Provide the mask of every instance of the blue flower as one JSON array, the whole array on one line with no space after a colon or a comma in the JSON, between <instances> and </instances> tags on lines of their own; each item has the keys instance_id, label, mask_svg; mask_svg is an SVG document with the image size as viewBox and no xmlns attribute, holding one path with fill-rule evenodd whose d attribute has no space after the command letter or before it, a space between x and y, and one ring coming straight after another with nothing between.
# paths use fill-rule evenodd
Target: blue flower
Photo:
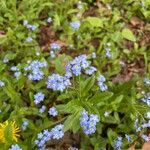
<instances>
[{"instance_id":1,"label":"blue flower","mask_svg":"<svg viewBox=\"0 0 150 150\"><path fill-rule=\"evenodd\" d=\"M79 64L76 64L72 66L72 73L76 76L80 75L81 73L82 68L81 67Z\"/></svg>"},{"instance_id":2,"label":"blue flower","mask_svg":"<svg viewBox=\"0 0 150 150\"><path fill-rule=\"evenodd\" d=\"M105 82L106 80L106 79L103 75L99 75L97 78L98 82Z\"/></svg>"},{"instance_id":3,"label":"blue flower","mask_svg":"<svg viewBox=\"0 0 150 150\"><path fill-rule=\"evenodd\" d=\"M148 93L144 95L144 98L140 99L147 104L149 107L150 105L150 93Z\"/></svg>"},{"instance_id":4,"label":"blue flower","mask_svg":"<svg viewBox=\"0 0 150 150\"><path fill-rule=\"evenodd\" d=\"M28 42L32 42L33 41L32 37L29 37L25 40Z\"/></svg>"},{"instance_id":5,"label":"blue flower","mask_svg":"<svg viewBox=\"0 0 150 150\"><path fill-rule=\"evenodd\" d=\"M79 29L81 24L80 21L74 21L70 23L70 25L74 30L78 30Z\"/></svg>"},{"instance_id":6,"label":"blue flower","mask_svg":"<svg viewBox=\"0 0 150 150\"><path fill-rule=\"evenodd\" d=\"M141 137L145 142L148 142L150 140L148 136L144 134L142 134Z\"/></svg>"},{"instance_id":7,"label":"blue flower","mask_svg":"<svg viewBox=\"0 0 150 150\"><path fill-rule=\"evenodd\" d=\"M51 107L48 112L50 116L53 116L54 117L58 115L58 113L55 107Z\"/></svg>"},{"instance_id":8,"label":"blue flower","mask_svg":"<svg viewBox=\"0 0 150 150\"><path fill-rule=\"evenodd\" d=\"M143 129L146 128L150 128L150 121L147 122L142 124L141 126Z\"/></svg>"},{"instance_id":9,"label":"blue flower","mask_svg":"<svg viewBox=\"0 0 150 150\"><path fill-rule=\"evenodd\" d=\"M38 104L44 100L45 95L41 92L38 93L34 95L34 103L37 104Z\"/></svg>"},{"instance_id":10,"label":"blue flower","mask_svg":"<svg viewBox=\"0 0 150 150\"><path fill-rule=\"evenodd\" d=\"M45 148L45 146L46 142L50 141L52 139L59 139L63 137L64 135L63 128L65 127L61 124L58 124L60 125L56 125L53 129L52 127L51 131L47 130L42 131L44 132L39 133L36 140L35 139L35 143L41 150L41 148Z\"/></svg>"},{"instance_id":11,"label":"blue flower","mask_svg":"<svg viewBox=\"0 0 150 150\"><path fill-rule=\"evenodd\" d=\"M19 71L19 69L15 66L13 66L9 69L12 71Z\"/></svg>"},{"instance_id":12,"label":"blue flower","mask_svg":"<svg viewBox=\"0 0 150 150\"><path fill-rule=\"evenodd\" d=\"M114 142L114 148L117 150L121 150L122 142L122 137L117 137L117 138Z\"/></svg>"},{"instance_id":13,"label":"blue flower","mask_svg":"<svg viewBox=\"0 0 150 150\"><path fill-rule=\"evenodd\" d=\"M45 145L47 141L51 140L51 132L47 130L44 130L44 131L38 134L37 140L35 140L35 144L40 148L45 148Z\"/></svg>"},{"instance_id":14,"label":"blue flower","mask_svg":"<svg viewBox=\"0 0 150 150\"><path fill-rule=\"evenodd\" d=\"M19 146L18 144L15 144L11 145L11 149L10 147L9 150L22 150Z\"/></svg>"},{"instance_id":15,"label":"blue flower","mask_svg":"<svg viewBox=\"0 0 150 150\"><path fill-rule=\"evenodd\" d=\"M36 81L37 80L38 81L42 79L43 79L44 75L44 73L38 69L34 69L31 74L28 75L28 79L31 80Z\"/></svg>"},{"instance_id":16,"label":"blue flower","mask_svg":"<svg viewBox=\"0 0 150 150\"><path fill-rule=\"evenodd\" d=\"M96 67L90 66L89 68L85 70L85 72L87 75L91 75L96 71L98 70L95 68Z\"/></svg>"},{"instance_id":17,"label":"blue flower","mask_svg":"<svg viewBox=\"0 0 150 150\"><path fill-rule=\"evenodd\" d=\"M125 135L125 136L128 141L128 142L132 142L133 141L130 135L126 134Z\"/></svg>"},{"instance_id":18,"label":"blue flower","mask_svg":"<svg viewBox=\"0 0 150 150\"><path fill-rule=\"evenodd\" d=\"M46 81L47 87L48 89L52 89L54 91L61 91L61 92L65 90L67 87L71 85L71 84L70 80L65 77L61 76L58 74L51 74L53 75L49 76L47 82Z\"/></svg>"},{"instance_id":19,"label":"blue flower","mask_svg":"<svg viewBox=\"0 0 150 150\"><path fill-rule=\"evenodd\" d=\"M56 125L54 128L53 127L51 131L52 139L57 139L57 140L62 138L64 135L63 128L65 127L61 124L58 124L60 125Z\"/></svg>"},{"instance_id":20,"label":"blue flower","mask_svg":"<svg viewBox=\"0 0 150 150\"><path fill-rule=\"evenodd\" d=\"M25 26L29 29L33 31L37 29L37 26L36 25L26 24Z\"/></svg>"},{"instance_id":21,"label":"blue flower","mask_svg":"<svg viewBox=\"0 0 150 150\"><path fill-rule=\"evenodd\" d=\"M4 87L5 85L5 83L4 82L0 80L0 87Z\"/></svg>"},{"instance_id":22,"label":"blue flower","mask_svg":"<svg viewBox=\"0 0 150 150\"><path fill-rule=\"evenodd\" d=\"M22 72L18 71L14 73L14 75L18 80L19 78L21 74L21 73Z\"/></svg>"},{"instance_id":23,"label":"blue flower","mask_svg":"<svg viewBox=\"0 0 150 150\"><path fill-rule=\"evenodd\" d=\"M33 31L37 29L37 26L35 25L31 25L30 29Z\"/></svg>"},{"instance_id":24,"label":"blue flower","mask_svg":"<svg viewBox=\"0 0 150 150\"><path fill-rule=\"evenodd\" d=\"M88 116L88 112L84 110L81 112L80 123L81 127L82 127L84 132L86 135L90 135L94 133L95 133L96 129L96 126L97 124L100 120L98 116L93 114L89 115Z\"/></svg>"},{"instance_id":25,"label":"blue flower","mask_svg":"<svg viewBox=\"0 0 150 150\"><path fill-rule=\"evenodd\" d=\"M52 43L51 45L50 43L50 48L53 50L60 50L61 48L61 46L57 43Z\"/></svg>"},{"instance_id":26,"label":"blue flower","mask_svg":"<svg viewBox=\"0 0 150 150\"><path fill-rule=\"evenodd\" d=\"M26 71L30 71L32 72L28 75L28 79L31 80L36 81L37 80L38 81L42 79L43 79L44 75L44 74L40 69L47 66L47 63L46 62L42 62L35 60L36 61L32 61L28 66L23 69Z\"/></svg>"},{"instance_id":27,"label":"blue flower","mask_svg":"<svg viewBox=\"0 0 150 150\"><path fill-rule=\"evenodd\" d=\"M79 76L81 74L82 70L84 70L88 68L89 66L90 68L90 65L88 61L87 60L87 56L85 55L81 55L77 57L76 57L66 65L66 75L64 76L69 77L70 76L71 78L73 73L75 76Z\"/></svg>"},{"instance_id":28,"label":"blue flower","mask_svg":"<svg viewBox=\"0 0 150 150\"><path fill-rule=\"evenodd\" d=\"M106 84L104 83L106 80L104 76L103 75L99 75L101 76L97 77L98 85L100 88L100 89L102 92L107 90L108 88Z\"/></svg>"},{"instance_id":29,"label":"blue flower","mask_svg":"<svg viewBox=\"0 0 150 150\"><path fill-rule=\"evenodd\" d=\"M100 88L100 89L102 92L107 90L108 88L106 84L99 82L98 84Z\"/></svg>"},{"instance_id":30,"label":"blue flower","mask_svg":"<svg viewBox=\"0 0 150 150\"><path fill-rule=\"evenodd\" d=\"M46 106L43 105L39 110L40 113L44 113L46 109Z\"/></svg>"},{"instance_id":31,"label":"blue flower","mask_svg":"<svg viewBox=\"0 0 150 150\"><path fill-rule=\"evenodd\" d=\"M110 50L112 49L108 48L105 48L106 54L106 55L109 59L111 56Z\"/></svg>"},{"instance_id":32,"label":"blue flower","mask_svg":"<svg viewBox=\"0 0 150 150\"><path fill-rule=\"evenodd\" d=\"M24 121L22 125L22 130L24 130L24 132L27 128L29 124L29 122L28 121Z\"/></svg>"}]
</instances>

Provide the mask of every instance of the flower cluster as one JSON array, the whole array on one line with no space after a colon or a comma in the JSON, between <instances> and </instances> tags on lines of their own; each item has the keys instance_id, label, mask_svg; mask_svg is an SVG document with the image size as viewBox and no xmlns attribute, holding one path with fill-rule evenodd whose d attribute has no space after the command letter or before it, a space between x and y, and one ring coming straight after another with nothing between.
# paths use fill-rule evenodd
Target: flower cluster
<instances>
[{"instance_id":1,"label":"flower cluster","mask_svg":"<svg viewBox=\"0 0 150 150\"><path fill-rule=\"evenodd\" d=\"M24 26L31 31L34 31L38 28L36 27L38 26L29 24L27 20L24 20L23 23ZM26 42L32 42L33 40L34 39L30 36L29 35L26 39Z\"/></svg>"},{"instance_id":2,"label":"flower cluster","mask_svg":"<svg viewBox=\"0 0 150 150\"><path fill-rule=\"evenodd\" d=\"M142 133L141 138L146 142L150 141L149 137L147 135L143 134Z\"/></svg>"},{"instance_id":3,"label":"flower cluster","mask_svg":"<svg viewBox=\"0 0 150 150\"><path fill-rule=\"evenodd\" d=\"M38 134L37 140L35 140L35 144L40 148L44 148L46 143L46 142L52 139L57 139L57 140L62 138L64 135L63 128L65 127L61 124L58 125L56 125L53 129L52 127L51 131L47 130L45 130L42 132Z\"/></svg>"},{"instance_id":4,"label":"flower cluster","mask_svg":"<svg viewBox=\"0 0 150 150\"><path fill-rule=\"evenodd\" d=\"M56 51L61 49L61 45L57 43L51 43L50 46L51 51L50 52L50 56L51 58L55 58L56 56Z\"/></svg>"},{"instance_id":5,"label":"flower cluster","mask_svg":"<svg viewBox=\"0 0 150 150\"><path fill-rule=\"evenodd\" d=\"M57 43L51 43L50 45L50 49L55 50L60 50L61 48L61 46Z\"/></svg>"},{"instance_id":6,"label":"flower cluster","mask_svg":"<svg viewBox=\"0 0 150 150\"><path fill-rule=\"evenodd\" d=\"M149 106L150 106L150 93L146 93L148 94L145 94L143 98L141 100Z\"/></svg>"},{"instance_id":7,"label":"flower cluster","mask_svg":"<svg viewBox=\"0 0 150 150\"><path fill-rule=\"evenodd\" d=\"M106 84L105 83L106 80L104 76L102 75L101 75L97 78L98 84L98 85L100 88L100 89L102 92L107 90L108 88Z\"/></svg>"},{"instance_id":8,"label":"flower cluster","mask_svg":"<svg viewBox=\"0 0 150 150\"><path fill-rule=\"evenodd\" d=\"M24 20L23 23L24 26L29 29L33 31L37 29L37 27L38 26L29 24L27 20Z\"/></svg>"},{"instance_id":9,"label":"flower cluster","mask_svg":"<svg viewBox=\"0 0 150 150\"><path fill-rule=\"evenodd\" d=\"M29 124L29 122L28 121L24 121L22 125L22 130L26 130Z\"/></svg>"},{"instance_id":10,"label":"flower cluster","mask_svg":"<svg viewBox=\"0 0 150 150\"><path fill-rule=\"evenodd\" d=\"M16 79L20 79L19 78L21 74L21 73L17 67L15 66L13 66L9 69L14 72L14 77L15 75Z\"/></svg>"},{"instance_id":11,"label":"flower cluster","mask_svg":"<svg viewBox=\"0 0 150 150\"><path fill-rule=\"evenodd\" d=\"M19 146L18 144L15 144L11 145L11 149L10 147L9 150L22 150Z\"/></svg>"},{"instance_id":12,"label":"flower cluster","mask_svg":"<svg viewBox=\"0 0 150 150\"><path fill-rule=\"evenodd\" d=\"M37 140L35 140L35 144L40 148L44 148L47 141L48 142L50 139L51 141L51 132L48 130L44 130L44 131L38 134L37 136Z\"/></svg>"},{"instance_id":13,"label":"flower cluster","mask_svg":"<svg viewBox=\"0 0 150 150\"><path fill-rule=\"evenodd\" d=\"M70 80L65 77L61 76L58 74L51 74L53 75L49 76L47 82L46 81L47 87L48 89L52 89L54 91L61 91L61 92L65 90L67 87L71 85L71 84Z\"/></svg>"},{"instance_id":14,"label":"flower cluster","mask_svg":"<svg viewBox=\"0 0 150 150\"><path fill-rule=\"evenodd\" d=\"M82 70L86 72L85 73L89 75L93 74L96 70L96 68L91 66L90 65L90 64L87 59L87 56L85 55L81 55L77 57L76 57L71 61L67 64L66 68L66 72L65 76L68 78L72 77L72 75L79 76L81 74Z\"/></svg>"},{"instance_id":15,"label":"flower cluster","mask_svg":"<svg viewBox=\"0 0 150 150\"><path fill-rule=\"evenodd\" d=\"M34 103L37 104L38 104L44 100L45 95L41 92L38 93L34 95Z\"/></svg>"},{"instance_id":16,"label":"flower cluster","mask_svg":"<svg viewBox=\"0 0 150 150\"><path fill-rule=\"evenodd\" d=\"M114 142L114 146L115 150L121 150L122 142L122 137L117 137L117 138Z\"/></svg>"},{"instance_id":17,"label":"flower cluster","mask_svg":"<svg viewBox=\"0 0 150 150\"><path fill-rule=\"evenodd\" d=\"M87 111L83 110L81 113L80 122L81 127L82 127L85 134L88 135L95 133L96 129L96 126L97 124L100 120L98 116L99 115L95 115L93 114L89 115Z\"/></svg>"},{"instance_id":18,"label":"flower cluster","mask_svg":"<svg viewBox=\"0 0 150 150\"><path fill-rule=\"evenodd\" d=\"M98 70L95 68L96 67L90 66L89 68L85 70L85 72L87 75L91 75L96 71Z\"/></svg>"},{"instance_id":19,"label":"flower cluster","mask_svg":"<svg viewBox=\"0 0 150 150\"><path fill-rule=\"evenodd\" d=\"M70 23L70 25L74 30L78 30L79 29L81 24L80 21L74 21Z\"/></svg>"},{"instance_id":20,"label":"flower cluster","mask_svg":"<svg viewBox=\"0 0 150 150\"><path fill-rule=\"evenodd\" d=\"M31 80L36 81L37 80L41 80L44 76L43 70L42 72L41 69L42 68L47 66L47 63L46 62L42 62L35 60L36 61L32 61L28 66L24 68L26 72L27 71L28 71L32 72L28 75L28 79Z\"/></svg>"},{"instance_id":21,"label":"flower cluster","mask_svg":"<svg viewBox=\"0 0 150 150\"><path fill-rule=\"evenodd\" d=\"M62 138L64 136L64 132L63 131L64 125L60 124L51 129L51 135L52 139L57 139L57 140Z\"/></svg>"},{"instance_id":22,"label":"flower cluster","mask_svg":"<svg viewBox=\"0 0 150 150\"><path fill-rule=\"evenodd\" d=\"M58 115L58 113L55 107L51 107L48 112L50 116L53 116L54 117Z\"/></svg>"}]
</instances>

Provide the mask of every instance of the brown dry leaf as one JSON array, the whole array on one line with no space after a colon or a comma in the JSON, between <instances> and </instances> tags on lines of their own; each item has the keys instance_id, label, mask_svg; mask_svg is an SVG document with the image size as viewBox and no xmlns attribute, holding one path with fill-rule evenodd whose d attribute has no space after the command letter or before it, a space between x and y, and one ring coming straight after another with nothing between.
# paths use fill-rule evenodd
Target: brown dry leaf
<instances>
[{"instance_id":1,"label":"brown dry leaf","mask_svg":"<svg viewBox=\"0 0 150 150\"><path fill-rule=\"evenodd\" d=\"M150 141L143 144L145 145L142 146L142 150L150 150Z\"/></svg>"},{"instance_id":2,"label":"brown dry leaf","mask_svg":"<svg viewBox=\"0 0 150 150\"><path fill-rule=\"evenodd\" d=\"M141 46L148 45L149 45L150 41L150 32L148 31L147 31L143 34L145 35L141 38L140 43Z\"/></svg>"},{"instance_id":3,"label":"brown dry leaf","mask_svg":"<svg viewBox=\"0 0 150 150\"><path fill-rule=\"evenodd\" d=\"M5 32L0 30L0 38L2 38L6 36Z\"/></svg>"},{"instance_id":4,"label":"brown dry leaf","mask_svg":"<svg viewBox=\"0 0 150 150\"><path fill-rule=\"evenodd\" d=\"M140 28L144 26L144 22L137 17L132 17L130 21L131 25L134 27L139 27Z\"/></svg>"},{"instance_id":5,"label":"brown dry leaf","mask_svg":"<svg viewBox=\"0 0 150 150\"><path fill-rule=\"evenodd\" d=\"M73 146L78 147L79 147L80 139L80 135L78 134L73 134L69 132L66 132L63 139L57 140L52 140L48 142L47 141L47 146L46 148L50 150L66 150L70 147L72 146L75 147Z\"/></svg>"},{"instance_id":6,"label":"brown dry leaf","mask_svg":"<svg viewBox=\"0 0 150 150\"><path fill-rule=\"evenodd\" d=\"M123 64L122 69L122 70L117 76L113 77L112 76L112 80L114 83L121 82L126 82L130 80L135 74L137 74L141 76L143 76L145 72L145 67L144 60L145 59L141 58L140 59L135 62L134 62L130 64L129 65L126 61L122 61Z\"/></svg>"}]
</instances>

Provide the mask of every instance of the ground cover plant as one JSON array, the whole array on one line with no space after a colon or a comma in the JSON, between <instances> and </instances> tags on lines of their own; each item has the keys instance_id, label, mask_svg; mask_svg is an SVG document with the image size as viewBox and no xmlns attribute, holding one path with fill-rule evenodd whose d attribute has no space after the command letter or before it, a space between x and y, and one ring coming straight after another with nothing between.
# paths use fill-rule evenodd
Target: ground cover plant
<instances>
[{"instance_id":1,"label":"ground cover plant","mask_svg":"<svg viewBox=\"0 0 150 150\"><path fill-rule=\"evenodd\" d=\"M118 150L131 148L129 150L140 149L150 149L149 141L150 141L149 131L150 125L150 38L150 0L42 0L0 0L0 104L0 150L104 150Z\"/></svg>"}]
</instances>

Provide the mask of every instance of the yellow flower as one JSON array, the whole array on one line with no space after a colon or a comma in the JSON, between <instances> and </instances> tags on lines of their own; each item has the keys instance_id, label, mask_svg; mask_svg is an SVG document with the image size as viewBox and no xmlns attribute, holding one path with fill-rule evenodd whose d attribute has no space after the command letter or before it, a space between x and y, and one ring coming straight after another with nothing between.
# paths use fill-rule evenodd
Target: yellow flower
<instances>
[{"instance_id":1,"label":"yellow flower","mask_svg":"<svg viewBox=\"0 0 150 150\"><path fill-rule=\"evenodd\" d=\"M11 140L12 142L13 140L17 142L17 139L20 137L19 132L21 131L17 125L16 125L15 121L11 122L13 121L9 122L7 121L3 123L0 123L0 141L4 143L6 143L6 142Z\"/></svg>"}]
</instances>

